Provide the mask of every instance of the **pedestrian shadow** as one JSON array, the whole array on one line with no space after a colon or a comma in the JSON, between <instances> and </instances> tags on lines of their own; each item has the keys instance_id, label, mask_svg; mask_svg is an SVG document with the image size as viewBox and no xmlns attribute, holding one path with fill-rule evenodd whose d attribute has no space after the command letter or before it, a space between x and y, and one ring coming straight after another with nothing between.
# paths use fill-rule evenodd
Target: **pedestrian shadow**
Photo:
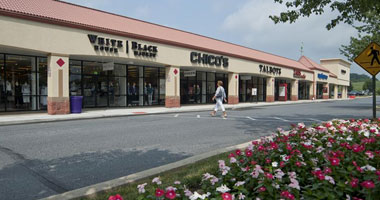
<instances>
[{"instance_id":1,"label":"pedestrian shadow","mask_svg":"<svg viewBox=\"0 0 380 200\"><path fill-rule=\"evenodd\" d=\"M38 199L75 189L110 180L174 162L180 160L190 157L191 155L183 153L172 153L166 150L154 149L143 151L136 150L132 151L115 150L100 152L85 153L57 159L49 160L20 160L15 162L0 169L0 199L14 200L23 199Z\"/></svg>"}]
</instances>

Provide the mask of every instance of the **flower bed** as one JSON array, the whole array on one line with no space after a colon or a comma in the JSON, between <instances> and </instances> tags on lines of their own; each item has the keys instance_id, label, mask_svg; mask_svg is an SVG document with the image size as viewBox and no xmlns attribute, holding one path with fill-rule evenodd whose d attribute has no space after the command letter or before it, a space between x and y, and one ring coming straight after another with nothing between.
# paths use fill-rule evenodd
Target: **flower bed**
<instances>
[{"instance_id":1,"label":"flower bed","mask_svg":"<svg viewBox=\"0 0 380 200\"><path fill-rule=\"evenodd\" d=\"M138 188L140 195L139 199L221 199L225 200L238 199L320 199L380 199L380 135L379 130L380 120L364 120L336 120L311 127L307 127L303 124L294 125L288 133L281 129L270 138L264 138L259 141L255 141L245 150L237 150L229 155L229 163L220 159L218 174L204 174L202 181L196 191L192 191L177 181L171 187L162 188L160 178L153 179L152 183L155 187L155 191L145 191L145 184L139 185Z\"/></svg>"}]
</instances>

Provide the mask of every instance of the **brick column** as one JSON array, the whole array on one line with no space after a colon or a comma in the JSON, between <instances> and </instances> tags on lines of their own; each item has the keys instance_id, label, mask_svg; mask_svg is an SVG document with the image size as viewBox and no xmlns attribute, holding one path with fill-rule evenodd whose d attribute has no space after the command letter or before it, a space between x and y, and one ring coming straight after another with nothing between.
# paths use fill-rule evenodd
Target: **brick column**
<instances>
[{"instance_id":1,"label":"brick column","mask_svg":"<svg viewBox=\"0 0 380 200\"><path fill-rule=\"evenodd\" d=\"M274 96L275 82L275 78L273 77L269 77L267 78L266 79L266 102L274 102L275 98Z\"/></svg>"},{"instance_id":2,"label":"brick column","mask_svg":"<svg viewBox=\"0 0 380 200\"><path fill-rule=\"evenodd\" d=\"M52 115L59 114L70 114L69 86L69 59L68 55L50 54L48 57L48 104L47 111L48 109L48 114Z\"/></svg>"},{"instance_id":3,"label":"brick column","mask_svg":"<svg viewBox=\"0 0 380 200\"><path fill-rule=\"evenodd\" d=\"M327 83L323 84L323 89L324 91L326 87L327 88L326 91L323 92L323 99L329 99L329 85L330 84Z\"/></svg>"},{"instance_id":4,"label":"brick column","mask_svg":"<svg viewBox=\"0 0 380 200\"><path fill-rule=\"evenodd\" d=\"M291 83L291 101L297 101L298 99L298 81L296 80L292 80Z\"/></svg>"},{"instance_id":5,"label":"brick column","mask_svg":"<svg viewBox=\"0 0 380 200\"><path fill-rule=\"evenodd\" d=\"M167 68L166 66L166 83L165 87L166 87L165 93L166 91L165 102L165 107L170 108L176 107L180 107L180 69L177 67L172 66L168 66Z\"/></svg>"},{"instance_id":6,"label":"brick column","mask_svg":"<svg viewBox=\"0 0 380 200\"><path fill-rule=\"evenodd\" d=\"M239 75L236 73L228 73L228 104L238 104L239 102Z\"/></svg>"}]
</instances>

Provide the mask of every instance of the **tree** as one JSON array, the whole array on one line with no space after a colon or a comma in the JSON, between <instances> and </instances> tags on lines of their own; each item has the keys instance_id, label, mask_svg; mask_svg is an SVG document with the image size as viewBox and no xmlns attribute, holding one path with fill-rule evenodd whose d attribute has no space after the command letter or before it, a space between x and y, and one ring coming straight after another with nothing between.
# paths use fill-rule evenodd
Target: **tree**
<instances>
[{"instance_id":1,"label":"tree","mask_svg":"<svg viewBox=\"0 0 380 200\"><path fill-rule=\"evenodd\" d=\"M349 92L353 90L352 81L350 79L350 83L348 89Z\"/></svg>"},{"instance_id":2,"label":"tree","mask_svg":"<svg viewBox=\"0 0 380 200\"><path fill-rule=\"evenodd\" d=\"M308 17L313 14L320 15L324 13L326 7L329 6L332 11L338 11L338 16L332 19L325 27L329 30L333 28L341 22L351 25L358 30L359 33L358 38L351 37L350 44L346 46L343 44L339 51L351 61L372 41L380 43L380 35L379 31L380 25L380 0L290 0L286 1L282 0L274 0L275 3L285 4L288 9L286 12L282 12L279 16L268 16L276 23L283 23L288 22L293 23L300 17ZM354 26L355 22L361 25L359 26Z\"/></svg>"},{"instance_id":3,"label":"tree","mask_svg":"<svg viewBox=\"0 0 380 200\"><path fill-rule=\"evenodd\" d=\"M372 80L369 80L365 81L362 87L363 90L368 90L372 92L373 92Z\"/></svg>"}]
</instances>

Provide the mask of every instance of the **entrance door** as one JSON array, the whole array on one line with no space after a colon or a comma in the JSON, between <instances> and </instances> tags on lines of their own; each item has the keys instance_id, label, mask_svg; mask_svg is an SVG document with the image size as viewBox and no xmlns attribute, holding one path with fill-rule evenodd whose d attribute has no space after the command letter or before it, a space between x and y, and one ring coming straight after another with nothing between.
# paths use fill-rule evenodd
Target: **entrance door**
<instances>
[{"instance_id":1,"label":"entrance door","mask_svg":"<svg viewBox=\"0 0 380 200\"><path fill-rule=\"evenodd\" d=\"M83 78L83 84L84 100L83 98L84 103L84 107L104 107L108 106L108 81L106 76L90 75L85 75Z\"/></svg>"}]
</instances>

